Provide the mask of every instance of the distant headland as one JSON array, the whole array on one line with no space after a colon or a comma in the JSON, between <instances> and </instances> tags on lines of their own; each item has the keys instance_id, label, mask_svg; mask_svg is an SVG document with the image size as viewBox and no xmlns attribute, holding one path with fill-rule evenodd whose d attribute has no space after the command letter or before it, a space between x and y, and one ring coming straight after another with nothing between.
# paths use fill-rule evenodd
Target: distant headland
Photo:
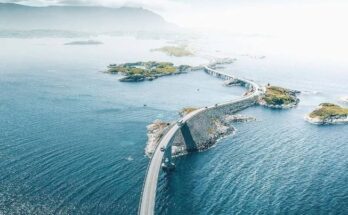
<instances>
[{"instance_id":1,"label":"distant headland","mask_svg":"<svg viewBox=\"0 0 348 215\"><path fill-rule=\"evenodd\" d=\"M159 51L164 53L170 56L181 57L193 56L194 55L193 51L189 50L187 46L166 46L159 48L150 50L153 51Z\"/></svg>"}]
</instances>

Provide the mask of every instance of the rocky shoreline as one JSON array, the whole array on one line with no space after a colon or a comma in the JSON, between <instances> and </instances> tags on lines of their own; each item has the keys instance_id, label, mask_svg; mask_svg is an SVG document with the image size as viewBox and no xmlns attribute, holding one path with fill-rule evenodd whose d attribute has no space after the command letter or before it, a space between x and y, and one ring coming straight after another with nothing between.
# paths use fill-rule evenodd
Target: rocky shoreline
<instances>
[{"instance_id":1,"label":"rocky shoreline","mask_svg":"<svg viewBox=\"0 0 348 215\"><path fill-rule=\"evenodd\" d=\"M152 123L147 126L147 135L148 139L145 150L145 154L149 157L151 157L155 150L159 142L162 137L169 129L171 125L171 123L162 121L162 120L157 119Z\"/></svg>"},{"instance_id":2,"label":"rocky shoreline","mask_svg":"<svg viewBox=\"0 0 348 215\"><path fill-rule=\"evenodd\" d=\"M257 120L254 117L237 114L238 115L226 115L220 118L211 119L210 127L209 131L209 135L207 139L203 144L197 145L197 151L203 151L208 149L212 147L216 144L218 140L235 133L236 131L235 127L230 123L239 122L248 122ZM147 126L147 132L148 140L145 149L145 154L149 157L151 157L159 143L161 139L169 129L173 123L165 122L158 119L154 121L154 122ZM181 140L180 143L172 146L172 152L173 156L178 156L183 155L188 153L184 144L183 140Z\"/></svg>"},{"instance_id":3,"label":"rocky shoreline","mask_svg":"<svg viewBox=\"0 0 348 215\"><path fill-rule=\"evenodd\" d=\"M305 115L305 120L310 123L318 125L328 125L339 124L343 124L348 123L348 116L346 117L334 116L324 119L316 118L318 117L313 118L308 115L306 117Z\"/></svg>"},{"instance_id":4,"label":"rocky shoreline","mask_svg":"<svg viewBox=\"0 0 348 215\"><path fill-rule=\"evenodd\" d=\"M134 82L151 81L164 76L175 75L181 74L186 72L193 71L191 66L187 65L182 65L176 66L172 63L168 62L163 62L150 61L146 62L137 62L133 63L115 64L110 64L106 73L115 74L120 74L124 76L118 80L124 82Z\"/></svg>"},{"instance_id":5,"label":"rocky shoreline","mask_svg":"<svg viewBox=\"0 0 348 215\"><path fill-rule=\"evenodd\" d=\"M300 101L300 100L297 96L297 94L301 93L300 91L287 89L282 87L272 86L268 85L267 87L266 85L266 90L265 94L261 97L260 96L259 102L258 100L259 105L274 109L288 109L296 107Z\"/></svg>"}]
</instances>

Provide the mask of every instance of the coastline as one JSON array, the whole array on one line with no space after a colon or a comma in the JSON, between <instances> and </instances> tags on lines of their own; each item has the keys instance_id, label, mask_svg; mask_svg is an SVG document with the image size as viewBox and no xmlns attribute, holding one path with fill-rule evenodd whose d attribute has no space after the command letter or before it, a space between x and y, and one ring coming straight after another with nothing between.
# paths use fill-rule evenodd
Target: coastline
<instances>
[{"instance_id":1,"label":"coastline","mask_svg":"<svg viewBox=\"0 0 348 215\"><path fill-rule=\"evenodd\" d=\"M342 117L331 117L327 119L321 119L318 117L313 118L308 115L307 114L304 118L306 121L312 124L319 125L333 125L344 124L348 124L348 115L346 118Z\"/></svg>"}]
</instances>

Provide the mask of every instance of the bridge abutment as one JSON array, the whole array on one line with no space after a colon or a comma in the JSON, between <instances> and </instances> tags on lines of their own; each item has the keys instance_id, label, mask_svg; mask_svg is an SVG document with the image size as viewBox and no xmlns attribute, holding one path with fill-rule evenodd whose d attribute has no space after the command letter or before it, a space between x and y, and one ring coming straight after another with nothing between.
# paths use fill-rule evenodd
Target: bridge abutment
<instances>
[{"instance_id":1,"label":"bridge abutment","mask_svg":"<svg viewBox=\"0 0 348 215\"><path fill-rule=\"evenodd\" d=\"M165 150L164 156L162 164L162 169L165 171L169 171L174 169L175 167L175 165L173 161L172 160L172 146L168 146Z\"/></svg>"}]
</instances>

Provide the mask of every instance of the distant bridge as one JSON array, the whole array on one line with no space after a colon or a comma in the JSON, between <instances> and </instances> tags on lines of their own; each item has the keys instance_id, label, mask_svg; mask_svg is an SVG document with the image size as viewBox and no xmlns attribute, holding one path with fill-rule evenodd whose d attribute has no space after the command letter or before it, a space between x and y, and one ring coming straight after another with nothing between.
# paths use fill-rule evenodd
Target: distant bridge
<instances>
[{"instance_id":1,"label":"distant bridge","mask_svg":"<svg viewBox=\"0 0 348 215\"><path fill-rule=\"evenodd\" d=\"M154 213L158 179L161 168L169 168L173 167L172 158L172 144L175 136L179 131L182 134L187 150L193 149L194 143L189 127L187 123L200 114L202 114L219 109L226 110L225 112L230 110L237 106L241 106L243 108L255 104L257 100L264 90L259 85L252 81L240 78L237 78L229 74L224 73L205 66L204 71L209 74L227 80L234 80L243 85L248 89L248 92L241 98L207 107L198 109L186 115L168 130L166 134L163 136L154 152L147 169L139 206L139 215L153 215ZM248 105L242 105L246 103Z\"/></svg>"}]
</instances>

